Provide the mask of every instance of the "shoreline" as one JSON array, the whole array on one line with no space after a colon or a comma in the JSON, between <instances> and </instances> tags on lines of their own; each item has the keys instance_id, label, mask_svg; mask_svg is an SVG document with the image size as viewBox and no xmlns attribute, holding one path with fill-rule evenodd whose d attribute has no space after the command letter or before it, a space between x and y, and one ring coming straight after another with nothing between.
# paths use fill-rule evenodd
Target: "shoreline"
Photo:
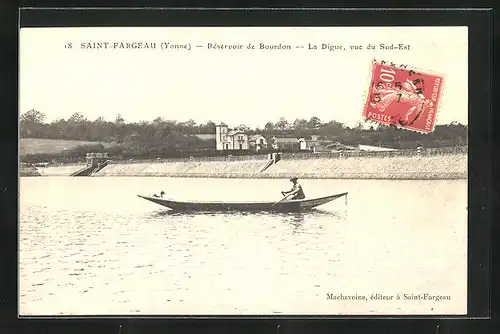
<instances>
[{"instance_id":1,"label":"shoreline","mask_svg":"<svg viewBox=\"0 0 500 334\"><path fill-rule=\"evenodd\" d=\"M25 167L21 166L20 169L19 173L21 177L40 177L41 175L36 167Z\"/></svg>"},{"instance_id":2,"label":"shoreline","mask_svg":"<svg viewBox=\"0 0 500 334\"><path fill-rule=\"evenodd\" d=\"M268 161L264 159L223 159L205 160L173 159L165 161L110 161L106 167L87 177L173 177L186 178L281 179L293 176L304 179L377 179L400 180L455 180L468 178L468 157L466 153L435 155L374 156L318 157L305 158L301 157L287 157L279 161L262 171ZM85 164L73 164L68 165L34 168L36 167L21 167L20 176L70 176L72 172L82 168Z\"/></svg>"},{"instance_id":3,"label":"shoreline","mask_svg":"<svg viewBox=\"0 0 500 334\"><path fill-rule=\"evenodd\" d=\"M333 175L329 176L325 175L309 174L293 174L299 179L315 179L332 180L330 179L343 180L467 180L468 176L467 173L458 173L460 174L438 175L429 175L425 177L420 174L413 175L409 174L390 174L392 175L384 174L359 174ZM174 174L170 175L166 174L162 175L146 175L142 174L133 175L98 176L96 175L91 177L107 177L142 177L146 178L153 177L184 178L202 178L225 179L289 179L291 174L262 175L258 174L251 175L239 174Z\"/></svg>"}]
</instances>

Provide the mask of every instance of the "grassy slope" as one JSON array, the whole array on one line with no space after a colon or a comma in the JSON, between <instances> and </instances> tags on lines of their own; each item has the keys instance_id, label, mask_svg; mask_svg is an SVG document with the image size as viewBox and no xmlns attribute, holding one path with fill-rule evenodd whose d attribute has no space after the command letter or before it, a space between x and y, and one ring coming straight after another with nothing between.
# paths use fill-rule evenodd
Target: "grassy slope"
<instances>
[{"instance_id":1,"label":"grassy slope","mask_svg":"<svg viewBox=\"0 0 500 334\"><path fill-rule=\"evenodd\" d=\"M72 140L44 139L26 138L21 138L19 146L19 153L22 157L22 155L39 153L57 153L61 152L66 149L70 149L80 145L99 144L99 142L95 142ZM107 147L112 146L112 143L100 143Z\"/></svg>"}]
</instances>

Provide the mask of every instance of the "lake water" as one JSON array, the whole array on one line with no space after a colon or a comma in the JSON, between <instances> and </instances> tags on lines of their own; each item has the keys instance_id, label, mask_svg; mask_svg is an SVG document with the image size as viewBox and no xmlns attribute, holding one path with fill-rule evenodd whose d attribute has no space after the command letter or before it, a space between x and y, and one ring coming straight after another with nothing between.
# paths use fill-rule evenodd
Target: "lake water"
<instances>
[{"instance_id":1,"label":"lake water","mask_svg":"<svg viewBox=\"0 0 500 334\"><path fill-rule=\"evenodd\" d=\"M222 314L228 315L331 314L460 314L466 312L467 259L467 181L311 180L299 180L308 198L349 191L348 196L322 206L313 212L284 214L242 214L234 213L194 214L171 214L167 209L135 196L166 191L166 196L177 199L274 201L281 198L280 191L290 188L291 183L286 180L193 179L141 177L34 177L20 179L20 209L19 272L20 315L199 315ZM411 297L428 293L422 300ZM392 301L375 295L393 296ZM328 292L336 297L328 300ZM431 300L428 296L442 296Z\"/></svg>"}]
</instances>

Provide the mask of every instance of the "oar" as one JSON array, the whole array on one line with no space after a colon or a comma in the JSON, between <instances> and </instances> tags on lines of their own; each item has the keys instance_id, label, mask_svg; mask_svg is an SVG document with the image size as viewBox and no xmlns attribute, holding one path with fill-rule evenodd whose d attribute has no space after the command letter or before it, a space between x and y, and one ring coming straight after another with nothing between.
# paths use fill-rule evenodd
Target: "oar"
<instances>
[{"instance_id":1,"label":"oar","mask_svg":"<svg viewBox=\"0 0 500 334\"><path fill-rule=\"evenodd\" d=\"M272 208L273 207L278 204L282 202L288 198L288 197L292 195L292 193L291 193L287 195L282 199L272 204Z\"/></svg>"}]
</instances>

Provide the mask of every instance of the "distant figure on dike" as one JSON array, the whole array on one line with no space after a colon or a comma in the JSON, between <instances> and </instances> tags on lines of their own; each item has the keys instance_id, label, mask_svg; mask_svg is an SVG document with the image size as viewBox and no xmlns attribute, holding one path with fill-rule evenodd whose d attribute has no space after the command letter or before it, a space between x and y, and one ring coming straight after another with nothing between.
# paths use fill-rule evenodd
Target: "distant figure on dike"
<instances>
[{"instance_id":1,"label":"distant figure on dike","mask_svg":"<svg viewBox=\"0 0 500 334\"><path fill-rule=\"evenodd\" d=\"M303 190L301 186L297 181L299 179L296 177L294 177L289 180L293 183L293 186L291 190L287 191L282 191L283 196L287 196L290 195L289 199L304 199L305 195Z\"/></svg>"}]
</instances>

